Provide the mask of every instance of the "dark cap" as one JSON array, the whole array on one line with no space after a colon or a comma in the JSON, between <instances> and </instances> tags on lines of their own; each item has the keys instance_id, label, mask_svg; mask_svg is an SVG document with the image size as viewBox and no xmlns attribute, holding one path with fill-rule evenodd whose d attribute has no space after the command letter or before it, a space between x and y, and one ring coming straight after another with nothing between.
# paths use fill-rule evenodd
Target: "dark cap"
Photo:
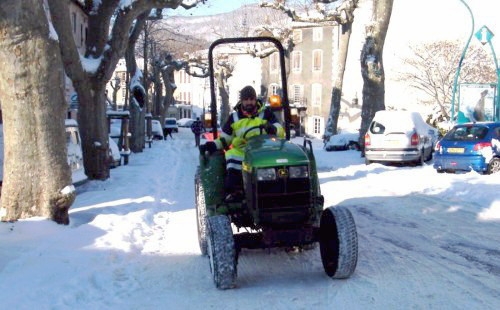
<instances>
[{"instance_id":1,"label":"dark cap","mask_svg":"<svg viewBox=\"0 0 500 310\"><path fill-rule=\"evenodd\" d=\"M256 99L256 93L255 89L251 86L245 86L240 92L240 100L249 99Z\"/></svg>"}]
</instances>

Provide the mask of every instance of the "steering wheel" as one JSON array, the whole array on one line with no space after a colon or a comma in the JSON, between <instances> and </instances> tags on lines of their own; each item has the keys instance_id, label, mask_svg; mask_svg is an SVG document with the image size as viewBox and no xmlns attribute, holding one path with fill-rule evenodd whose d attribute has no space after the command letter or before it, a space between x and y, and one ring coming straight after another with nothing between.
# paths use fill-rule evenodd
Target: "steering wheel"
<instances>
[{"instance_id":1,"label":"steering wheel","mask_svg":"<svg viewBox=\"0 0 500 310\"><path fill-rule=\"evenodd\" d=\"M265 130L265 126L263 125L256 125L258 126L253 126L249 128L243 133L242 138L245 139L246 139L246 135L250 132L254 130L259 129L260 135L262 135Z\"/></svg>"}]
</instances>

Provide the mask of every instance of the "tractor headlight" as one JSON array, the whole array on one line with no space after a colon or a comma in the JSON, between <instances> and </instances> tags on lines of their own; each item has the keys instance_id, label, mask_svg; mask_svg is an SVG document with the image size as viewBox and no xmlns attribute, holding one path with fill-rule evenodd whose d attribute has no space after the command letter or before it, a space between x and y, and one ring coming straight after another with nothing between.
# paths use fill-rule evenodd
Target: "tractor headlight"
<instances>
[{"instance_id":1,"label":"tractor headlight","mask_svg":"<svg viewBox=\"0 0 500 310\"><path fill-rule=\"evenodd\" d=\"M307 178L309 177L308 168L307 166L292 166L290 167L289 168L289 178Z\"/></svg>"},{"instance_id":2,"label":"tractor headlight","mask_svg":"<svg viewBox=\"0 0 500 310\"><path fill-rule=\"evenodd\" d=\"M274 168L264 168L260 169L257 169L257 180L260 181L269 181L276 180L276 172Z\"/></svg>"}]
</instances>

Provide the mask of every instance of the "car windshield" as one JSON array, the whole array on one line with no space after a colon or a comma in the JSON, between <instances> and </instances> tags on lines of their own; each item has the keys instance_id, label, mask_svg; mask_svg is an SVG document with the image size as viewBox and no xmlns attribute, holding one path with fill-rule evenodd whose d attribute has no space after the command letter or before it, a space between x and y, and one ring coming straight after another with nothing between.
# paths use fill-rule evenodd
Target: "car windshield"
<instances>
[{"instance_id":1,"label":"car windshield","mask_svg":"<svg viewBox=\"0 0 500 310\"><path fill-rule=\"evenodd\" d=\"M471 141L480 140L484 139L488 131L487 127L477 126L462 126L453 128L446 136L445 139L455 141Z\"/></svg>"},{"instance_id":2,"label":"car windshield","mask_svg":"<svg viewBox=\"0 0 500 310\"><path fill-rule=\"evenodd\" d=\"M176 123L176 121L174 120L166 120L166 124L173 125L177 124Z\"/></svg>"}]
</instances>

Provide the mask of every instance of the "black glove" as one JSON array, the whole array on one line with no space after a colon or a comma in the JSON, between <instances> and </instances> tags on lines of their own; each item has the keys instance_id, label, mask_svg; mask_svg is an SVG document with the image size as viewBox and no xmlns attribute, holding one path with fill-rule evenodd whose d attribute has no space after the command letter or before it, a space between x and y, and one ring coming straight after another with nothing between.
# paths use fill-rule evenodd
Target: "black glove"
<instances>
[{"instance_id":1,"label":"black glove","mask_svg":"<svg viewBox=\"0 0 500 310\"><path fill-rule=\"evenodd\" d=\"M208 154L212 154L216 152L217 151L217 147L215 142L211 141L207 141L209 142L206 142L204 146L206 151L210 153Z\"/></svg>"},{"instance_id":2,"label":"black glove","mask_svg":"<svg viewBox=\"0 0 500 310\"><path fill-rule=\"evenodd\" d=\"M273 125L271 123L267 123L265 126L265 129L268 134L272 135L276 135L277 133L277 128Z\"/></svg>"}]
</instances>

